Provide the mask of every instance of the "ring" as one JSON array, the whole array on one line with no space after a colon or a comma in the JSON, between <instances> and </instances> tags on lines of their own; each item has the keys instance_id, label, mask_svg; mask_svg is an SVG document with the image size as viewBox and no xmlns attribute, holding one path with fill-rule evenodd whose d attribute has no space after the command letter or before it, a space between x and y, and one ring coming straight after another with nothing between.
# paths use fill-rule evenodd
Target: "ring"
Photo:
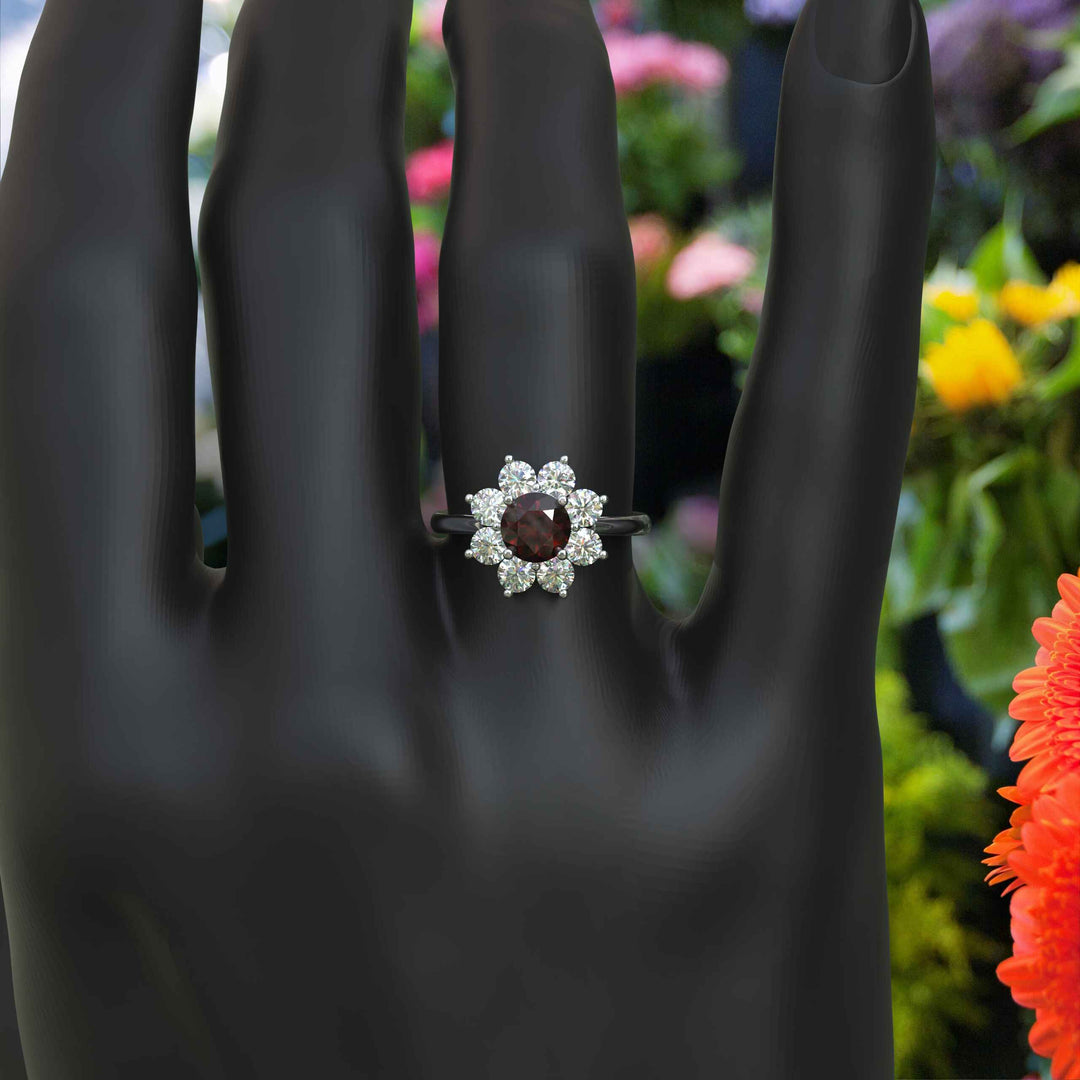
<instances>
[{"instance_id":1,"label":"ring","mask_svg":"<svg viewBox=\"0 0 1080 1080\"><path fill-rule=\"evenodd\" d=\"M601 536L632 536L647 533L652 525L648 516L641 513L612 517L602 515L608 497L576 486L576 476L565 455L535 471L531 465L508 454L498 477L498 488L486 488L465 497L472 513L455 515L444 512L431 515L431 528L437 533L473 536L464 557L495 567L506 598L526 591L534 584L565 599L575 577L575 568L587 566L607 557L601 541Z\"/></svg>"}]
</instances>

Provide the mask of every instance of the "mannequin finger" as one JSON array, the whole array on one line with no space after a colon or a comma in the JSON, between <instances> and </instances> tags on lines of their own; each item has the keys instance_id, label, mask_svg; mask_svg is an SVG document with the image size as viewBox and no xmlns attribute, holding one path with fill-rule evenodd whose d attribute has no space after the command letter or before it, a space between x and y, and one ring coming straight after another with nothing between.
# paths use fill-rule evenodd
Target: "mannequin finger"
<instances>
[{"instance_id":1,"label":"mannequin finger","mask_svg":"<svg viewBox=\"0 0 1080 1080\"><path fill-rule=\"evenodd\" d=\"M48 0L24 67L0 198L0 494L7 599L32 611L55 644L59 629L118 624L119 618L159 618L161 605L190 581L195 559L191 517L194 499L193 376L197 294L189 223L186 152L197 70L201 15L199 1L148 4L140 0Z\"/></svg>"},{"instance_id":2,"label":"mannequin finger","mask_svg":"<svg viewBox=\"0 0 1080 1080\"><path fill-rule=\"evenodd\" d=\"M229 589L260 589L287 618L355 612L358 603L376 603L392 594L410 554L421 552L423 532L418 510L419 374L412 236L403 161L402 116L410 8L409 0L320 0L302 6L289 0L247 0L235 30L217 157L204 204L200 235L229 527Z\"/></svg>"},{"instance_id":3,"label":"mannequin finger","mask_svg":"<svg viewBox=\"0 0 1080 1080\"><path fill-rule=\"evenodd\" d=\"M587 0L450 0L444 27L457 88L457 137L451 203L441 258L440 404L447 492L451 509L466 511L465 493L492 486L508 452L537 467L566 454L581 485L609 497L607 514L629 512L633 465L635 280L618 170L614 92L605 47ZM627 540L610 541L610 558L576 574L573 608L580 614L589 608L588 594L609 603L628 594L633 578ZM559 612L538 589L513 602L516 625L532 610L537 619L572 618L570 602ZM476 609L484 619L495 604L510 607L494 582L475 588ZM475 582L477 567L455 570Z\"/></svg>"},{"instance_id":4,"label":"mannequin finger","mask_svg":"<svg viewBox=\"0 0 1080 1080\"><path fill-rule=\"evenodd\" d=\"M723 656L726 644L774 670L798 666L821 673L842 640L846 660L871 664L885 573L914 401L922 278L934 163L933 114L925 27L920 8L909 0L809 0L793 36L784 76L774 184L773 247L761 331L731 438L721 490L721 518L713 577L685 636L692 654ZM842 7L847 20L833 18Z\"/></svg>"}]
</instances>

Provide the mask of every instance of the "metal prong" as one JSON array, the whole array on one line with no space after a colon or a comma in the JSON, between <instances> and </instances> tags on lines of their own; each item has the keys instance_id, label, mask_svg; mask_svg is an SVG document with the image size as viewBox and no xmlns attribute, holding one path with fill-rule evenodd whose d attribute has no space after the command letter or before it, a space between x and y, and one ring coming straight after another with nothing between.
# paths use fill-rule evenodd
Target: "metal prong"
<instances>
[{"instance_id":1,"label":"metal prong","mask_svg":"<svg viewBox=\"0 0 1080 1080\"><path fill-rule=\"evenodd\" d=\"M564 464L568 463L568 455L563 454L560 458L560 462Z\"/></svg>"},{"instance_id":2,"label":"metal prong","mask_svg":"<svg viewBox=\"0 0 1080 1080\"><path fill-rule=\"evenodd\" d=\"M471 504L474 500L475 496L471 492L470 494L466 494L465 498L466 502Z\"/></svg>"},{"instance_id":3,"label":"metal prong","mask_svg":"<svg viewBox=\"0 0 1080 1080\"><path fill-rule=\"evenodd\" d=\"M566 550L562 548L558 553L557 557L562 560L566 560L568 557Z\"/></svg>"},{"instance_id":4,"label":"metal prong","mask_svg":"<svg viewBox=\"0 0 1080 1080\"><path fill-rule=\"evenodd\" d=\"M512 454L505 455L504 460L507 463L511 463L514 459Z\"/></svg>"},{"instance_id":5,"label":"metal prong","mask_svg":"<svg viewBox=\"0 0 1080 1080\"><path fill-rule=\"evenodd\" d=\"M470 559L474 557L474 553L472 549L467 548L464 554L465 558L469 558Z\"/></svg>"},{"instance_id":6,"label":"metal prong","mask_svg":"<svg viewBox=\"0 0 1080 1080\"><path fill-rule=\"evenodd\" d=\"M506 496L504 500L504 505L508 506L512 505L515 500L510 496Z\"/></svg>"},{"instance_id":7,"label":"metal prong","mask_svg":"<svg viewBox=\"0 0 1080 1080\"><path fill-rule=\"evenodd\" d=\"M508 598L512 597L512 592L509 588L504 591L504 596Z\"/></svg>"},{"instance_id":8,"label":"metal prong","mask_svg":"<svg viewBox=\"0 0 1080 1080\"><path fill-rule=\"evenodd\" d=\"M600 502L605 505L608 501L608 496L606 495L601 495L600 498Z\"/></svg>"},{"instance_id":9,"label":"metal prong","mask_svg":"<svg viewBox=\"0 0 1080 1080\"><path fill-rule=\"evenodd\" d=\"M600 553L599 558L602 559L607 559L608 557L608 552L605 550Z\"/></svg>"},{"instance_id":10,"label":"metal prong","mask_svg":"<svg viewBox=\"0 0 1080 1080\"><path fill-rule=\"evenodd\" d=\"M560 589L559 596L562 598L567 598L568 594L566 589L562 589L561 591Z\"/></svg>"}]
</instances>

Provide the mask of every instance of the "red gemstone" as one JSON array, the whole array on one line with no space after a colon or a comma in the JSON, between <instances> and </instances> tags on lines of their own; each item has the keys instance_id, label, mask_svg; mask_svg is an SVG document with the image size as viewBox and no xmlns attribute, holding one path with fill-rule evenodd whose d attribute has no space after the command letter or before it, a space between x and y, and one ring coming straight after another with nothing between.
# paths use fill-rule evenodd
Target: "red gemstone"
<instances>
[{"instance_id":1,"label":"red gemstone","mask_svg":"<svg viewBox=\"0 0 1080 1080\"><path fill-rule=\"evenodd\" d=\"M543 562L555 557L567 544L571 531L571 523L567 511L549 494L534 492L524 494L507 507L501 520L501 530L504 541L520 559L531 562Z\"/></svg>"}]
</instances>

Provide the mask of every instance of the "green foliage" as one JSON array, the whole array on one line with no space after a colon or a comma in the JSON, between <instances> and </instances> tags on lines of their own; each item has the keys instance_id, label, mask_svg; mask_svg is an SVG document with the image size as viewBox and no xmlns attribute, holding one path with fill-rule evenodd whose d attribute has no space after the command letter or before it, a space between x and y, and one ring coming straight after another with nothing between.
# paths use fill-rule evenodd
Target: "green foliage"
<instances>
[{"instance_id":1,"label":"green foliage","mask_svg":"<svg viewBox=\"0 0 1080 1080\"><path fill-rule=\"evenodd\" d=\"M656 0L642 4L646 11L653 14L665 29L684 39L706 41L727 52L731 52L740 45L751 29L745 17L743 0Z\"/></svg>"},{"instance_id":2,"label":"green foliage","mask_svg":"<svg viewBox=\"0 0 1080 1080\"><path fill-rule=\"evenodd\" d=\"M1060 124L1080 119L1080 18L1071 29L1062 35L1053 35L1046 45L1061 45L1064 57L1062 65L1037 86L1031 109L1005 132L1014 145L1026 141Z\"/></svg>"},{"instance_id":3,"label":"green foliage","mask_svg":"<svg viewBox=\"0 0 1080 1080\"><path fill-rule=\"evenodd\" d=\"M1007 281L1020 280L1039 285L1046 281L1021 235L1018 203L1010 200L1005 218L978 243L965 270L938 267L930 280L953 281L978 293L981 317L999 318L1020 361L1025 380L1008 401L958 414L948 411L925 384L920 387L888 581L888 615L895 625L936 611L950 657L964 687L1004 718L1014 674L1031 663L1035 650L1029 629L1035 618L1050 611L1056 599L1056 577L1075 569L1080 559L1080 442L1073 391L1080 387L1080 329L1052 322L1039 327L1021 328L996 311L994 296ZM941 340L955 321L929 304L924 309L922 344Z\"/></svg>"},{"instance_id":4,"label":"green foliage","mask_svg":"<svg viewBox=\"0 0 1080 1080\"><path fill-rule=\"evenodd\" d=\"M404 126L406 150L412 151L438 142L444 138L443 124L454 103L453 91L448 62L443 52L421 43L410 48L407 72Z\"/></svg>"},{"instance_id":5,"label":"green foliage","mask_svg":"<svg viewBox=\"0 0 1080 1080\"><path fill-rule=\"evenodd\" d=\"M648 537L634 542L640 546L634 560L643 586L654 604L667 615L676 618L684 617L692 611L702 592L712 564L710 555L692 549L678 529L670 514Z\"/></svg>"},{"instance_id":6,"label":"green foliage","mask_svg":"<svg viewBox=\"0 0 1080 1080\"><path fill-rule=\"evenodd\" d=\"M704 207L706 195L737 172L738 160L731 150L719 147L709 128L719 128L719 113L711 99L688 100L669 87L655 85L620 99L618 105L619 151L625 203L628 213L657 212L680 225L691 224Z\"/></svg>"},{"instance_id":7,"label":"green foliage","mask_svg":"<svg viewBox=\"0 0 1080 1080\"><path fill-rule=\"evenodd\" d=\"M927 731L922 719L909 711L907 687L899 674L880 670L877 679L878 712L883 761L886 852L891 940L892 988L897 1076L906 1077L952 1077L957 1075L949 1052L955 1027L976 1027L986 1019L979 1005L974 961L993 961L1004 955L1002 947L966 924L964 898L979 887L981 867L963 848L985 840L992 828L984 773L955 748L946 735Z\"/></svg>"},{"instance_id":8,"label":"green foliage","mask_svg":"<svg viewBox=\"0 0 1080 1080\"><path fill-rule=\"evenodd\" d=\"M977 287L984 292L998 291L1008 280L1021 280L1041 284L1046 280L1042 271L1023 239L1020 220L1021 205L1017 199L1011 198L1006 201L1002 221L988 232L976 246L968 262L968 269L974 277Z\"/></svg>"},{"instance_id":9,"label":"green foliage","mask_svg":"<svg viewBox=\"0 0 1080 1080\"><path fill-rule=\"evenodd\" d=\"M1077 542L1075 526L1080 510L1080 483L1073 468L1023 446L1007 451L977 467L956 461L910 473L905 482L889 576L890 614L897 624L936 610L952 662L966 688L1002 714L1011 698L1011 681L1016 672L1031 664L1035 648L1030 632L1032 621L1052 608L1057 576L1072 564Z\"/></svg>"}]
</instances>

